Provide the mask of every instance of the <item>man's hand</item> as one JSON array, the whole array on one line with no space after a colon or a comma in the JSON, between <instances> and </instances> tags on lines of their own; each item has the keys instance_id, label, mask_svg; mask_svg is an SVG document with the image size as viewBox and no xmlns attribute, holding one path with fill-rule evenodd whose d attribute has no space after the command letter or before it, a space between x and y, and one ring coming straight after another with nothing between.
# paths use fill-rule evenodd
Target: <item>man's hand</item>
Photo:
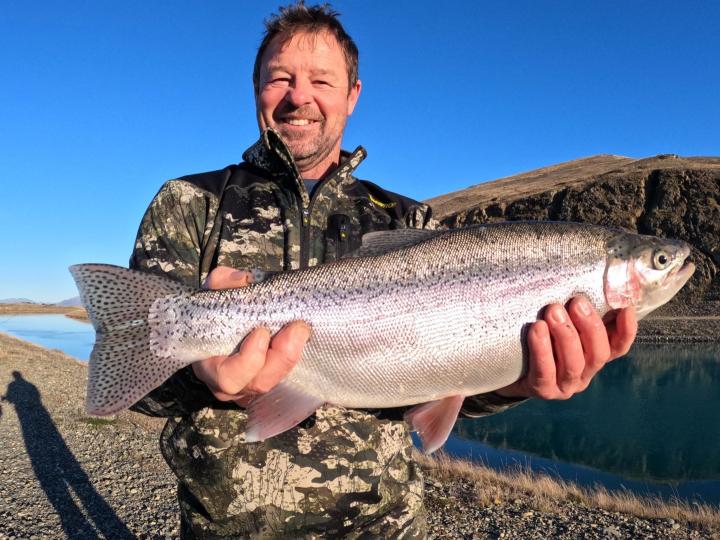
<instances>
[{"instance_id":1,"label":"man's hand","mask_svg":"<svg viewBox=\"0 0 720 540\"><path fill-rule=\"evenodd\" d=\"M514 383L495 392L503 397L536 397L544 399L567 399L576 393L585 390L595 375L608 362L627 353L635 338L637 331L637 321L633 307L619 310L615 319L605 325L596 311L585 297L579 296L570 300L567 311L562 305L552 304L545 309L542 320L533 323L528 332L527 339L530 357L527 375Z\"/></svg>"},{"instance_id":2,"label":"man's hand","mask_svg":"<svg viewBox=\"0 0 720 540\"><path fill-rule=\"evenodd\" d=\"M294 321L285 326L273 338L268 328L258 327L245 337L240 346L238 352L228 356L214 356L192 363L194 374L209 387L215 397L222 401L235 401L241 405L246 405L255 394L267 392L285 377L300 359L303 348L310 336L310 328L304 321ZM217 267L208 276L203 286L209 289L220 289L244 287L252 283L252 276L250 272L224 267Z\"/></svg>"}]
</instances>

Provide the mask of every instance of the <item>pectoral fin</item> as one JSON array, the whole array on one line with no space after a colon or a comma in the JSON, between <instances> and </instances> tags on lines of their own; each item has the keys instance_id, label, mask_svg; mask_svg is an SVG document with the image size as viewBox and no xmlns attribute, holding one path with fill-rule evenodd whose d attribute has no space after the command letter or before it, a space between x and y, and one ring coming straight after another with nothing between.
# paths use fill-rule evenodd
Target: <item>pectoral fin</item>
<instances>
[{"instance_id":1,"label":"pectoral fin","mask_svg":"<svg viewBox=\"0 0 720 540\"><path fill-rule=\"evenodd\" d=\"M248 421L245 432L246 442L258 442L282 433L294 427L312 414L319 407L324 403L323 399L311 395L291 384L285 382L277 385L267 393L256 398L252 401L247 409Z\"/></svg>"},{"instance_id":2,"label":"pectoral fin","mask_svg":"<svg viewBox=\"0 0 720 540\"><path fill-rule=\"evenodd\" d=\"M463 396L456 395L439 400L419 405L413 408L405 414L405 419L418 434L422 442L424 452L430 454L442 446L446 441L455 423L464 400Z\"/></svg>"}]
</instances>

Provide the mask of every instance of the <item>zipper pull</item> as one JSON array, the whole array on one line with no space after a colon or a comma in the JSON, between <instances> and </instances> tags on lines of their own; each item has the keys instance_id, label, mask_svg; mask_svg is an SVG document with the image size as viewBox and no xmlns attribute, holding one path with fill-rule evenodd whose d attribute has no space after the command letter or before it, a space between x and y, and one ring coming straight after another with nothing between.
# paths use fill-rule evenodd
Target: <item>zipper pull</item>
<instances>
[{"instance_id":1,"label":"zipper pull","mask_svg":"<svg viewBox=\"0 0 720 540\"><path fill-rule=\"evenodd\" d=\"M310 225L309 224L309 209L307 208L303 208L302 211L302 222L304 226Z\"/></svg>"}]
</instances>

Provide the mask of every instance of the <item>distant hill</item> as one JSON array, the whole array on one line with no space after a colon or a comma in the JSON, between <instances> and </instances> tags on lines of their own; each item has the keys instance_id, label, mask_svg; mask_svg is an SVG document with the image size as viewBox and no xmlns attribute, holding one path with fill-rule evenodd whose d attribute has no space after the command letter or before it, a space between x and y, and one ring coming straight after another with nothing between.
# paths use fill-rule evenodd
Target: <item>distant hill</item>
<instances>
[{"instance_id":1,"label":"distant hill","mask_svg":"<svg viewBox=\"0 0 720 540\"><path fill-rule=\"evenodd\" d=\"M36 302L26 298L8 298L4 299L0 299L0 304L36 304Z\"/></svg>"},{"instance_id":2,"label":"distant hill","mask_svg":"<svg viewBox=\"0 0 720 540\"><path fill-rule=\"evenodd\" d=\"M441 219L453 214L465 211L483 204L501 200L505 202L551 189L556 190L581 182L589 177L602 174L638 160L632 158L607 154L573 160L498 179L485 182L457 191L435 197L426 201L433 209L433 214Z\"/></svg>"},{"instance_id":3,"label":"distant hill","mask_svg":"<svg viewBox=\"0 0 720 540\"><path fill-rule=\"evenodd\" d=\"M38 302L25 298L10 298L0 299L0 304L20 304L43 305L53 305L63 307L79 307L83 305L79 296L77 296L52 304L46 304L42 302Z\"/></svg>"},{"instance_id":4,"label":"distant hill","mask_svg":"<svg viewBox=\"0 0 720 540\"><path fill-rule=\"evenodd\" d=\"M682 170L720 170L720 157L681 157L675 154L664 154L647 158L634 158L605 154L577 159L474 185L464 189L435 197L424 201L433 207L433 214L444 222L449 222L448 218L467 215L469 210L475 210L482 206L492 206L492 202L504 207L517 200L543 193L558 194L569 188L578 187L606 176L614 178L665 169Z\"/></svg>"},{"instance_id":5,"label":"distant hill","mask_svg":"<svg viewBox=\"0 0 720 540\"><path fill-rule=\"evenodd\" d=\"M56 303L55 305L59 306L70 307L78 307L83 305L79 296L76 296Z\"/></svg>"}]
</instances>

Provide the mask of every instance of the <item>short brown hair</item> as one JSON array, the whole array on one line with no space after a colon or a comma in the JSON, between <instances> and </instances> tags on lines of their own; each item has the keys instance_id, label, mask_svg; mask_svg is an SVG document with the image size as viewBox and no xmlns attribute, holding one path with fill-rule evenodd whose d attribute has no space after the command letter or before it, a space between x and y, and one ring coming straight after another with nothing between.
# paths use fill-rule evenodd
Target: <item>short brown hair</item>
<instances>
[{"instance_id":1,"label":"short brown hair","mask_svg":"<svg viewBox=\"0 0 720 540\"><path fill-rule=\"evenodd\" d=\"M253 72L253 81L255 93L259 93L260 72L262 56L270 43L276 36L282 36L283 42L289 39L298 32L304 32L315 34L325 31L332 35L342 48L347 67L348 75L349 91L358 82L358 49L337 18L340 14L327 3L321 5L307 6L301 0L295 4L279 8L279 12L270 16L265 22L265 34L256 54Z\"/></svg>"}]
</instances>

